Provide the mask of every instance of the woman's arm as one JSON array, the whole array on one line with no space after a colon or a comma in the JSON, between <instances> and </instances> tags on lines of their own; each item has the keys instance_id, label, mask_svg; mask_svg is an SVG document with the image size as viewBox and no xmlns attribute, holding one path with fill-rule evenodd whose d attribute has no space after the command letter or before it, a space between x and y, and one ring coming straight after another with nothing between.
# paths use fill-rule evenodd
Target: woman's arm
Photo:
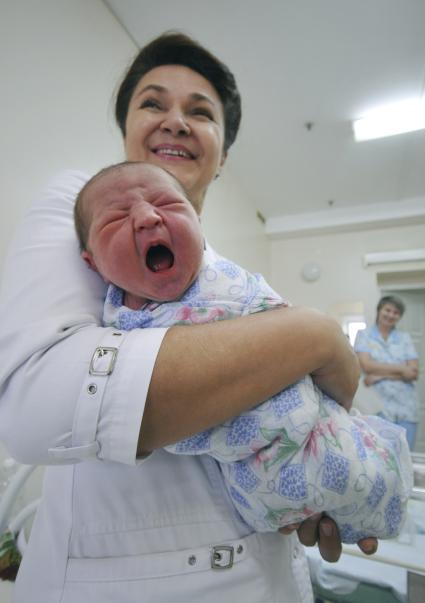
<instances>
[{"instance_id":1,"label":"woman's arm","mask_svg":"<svg viewBox=\"0 0 425 603\"><path fill-rule=\"evenodd\" d=\"M30 464L49 464L95 458L133 464L137 454L190 435L232 416L260 402L306 373L316 371L319 385L343 403L350 404L356 385L357 365L337 323L311 310L285 309L211 325L173 328L161 347L164 329L146 329L123 333L114 340L111 330L99 327L105 290L104 284L93 271L87 270L80 258L73 225L73 204L75 195L88 177L73 171L53 181L32 207L20 227L5 264L1 299L0 358L0 437L18 460ZM96 348L105 345L105 334L109 334L112 347L122 341L111 375L89 375L89 366Z\"/></svg>"},{"instance_id":2,"label":"woman's arm","mask_svg":"<svg viewBox=\"0 0 425 603\"><path fill-rule=\"evenodd\" d=\"M404 380L407 381L413 381L418 379L419 375L419 361L416 359L409 359L411 360L407 360L406 364L409 369L409 373L405 375Z\"/></svg>"},{"instance_id":3,"label":"woman's arm","mask_svg":"<svg viewBox=\"0 0 425 603\"><path fill-rule=\"evenodd\" d=\"M381 379L387 379L411 381L417 378L418 372L418 364L416 360L410 360L405 363L395 364L397 363L384 363L375 361L368 352L357 352L361 368L366 375L372 375L375 377L374 382L378 381L377 376Z\"/></svg>"},{"instance_id":4,"label":"woman's arm","mask_svg":"<svg viewBox=\"0 0 425 603\"><path fill-rule=\"evenodd\" d=\"M131 464L135 462L138 438L146 395L155 358L165 330L157 329L122 334L112 346L122 341L113 372L108 376L89 375L89 366L96 348L105 344L105 335L113 331L100 326L105 290L105 285L97 275L85 267L80 257L73 224L73 209L75 196L87 179L86 174L68 171L55 178L37 198L19 226L4 265L0 303L0 438L17 459L27 464L50 464L96 458Z\"/></svg>"},{"instance_id":5,"label":"woman's arm","mask_svg":"<svg viewBox=\"0 0 425 603\"><path fill-rule=\"evenodd\" d=\"M114 339L111 330L100 327L105 286L95 273L86 269L80 259L73 224L73 207L75 196L88 178L82 173L68 172L52 182L31 208L20 227L4 265L0 315L0 437L16 460L29 464L50 464L95 458L131 464L135 462L137 454L198 431L209 425L235 415L266 398L305 373L315 372L318 385L349 407L356 387L358 368L346 341L341 342L341 331L334 322L321 316L314 326L304 323L313 314L295 308L278 318L277 311L232 321L197 327L177 327L169 332L155 364L155 360L165 331L161 329L136 330L121 334L122 341L112 373L104 376L90 375L89 368L96 348L105 344L105 334ZM301 541L310 544L321 534L319 545L322 555L330 561L340 556L341 543L332 521L316 519L302 525ZM323 526L332 531L331 537L323 533ZM144 409L148 386L149 392L145 414ZM241 354L243 360L237 361L236 354Z\"/></svg>"},{"instance_id":6,"label":"woman's arm","mask_svg":"<svg viewBox=\"0 0 425 603\"><path fill-rule=\"evenodd\" d=\"M139 454L174 442L231 418L275 394L304 375L311 373L322 390L349 408L358 384L359 370L358 362L341 329L335 321L312 309L291 307L207 325L173 328L168 331L158 355L150 385L140 433L138 450Z\"/></svg>"}]
</instances>

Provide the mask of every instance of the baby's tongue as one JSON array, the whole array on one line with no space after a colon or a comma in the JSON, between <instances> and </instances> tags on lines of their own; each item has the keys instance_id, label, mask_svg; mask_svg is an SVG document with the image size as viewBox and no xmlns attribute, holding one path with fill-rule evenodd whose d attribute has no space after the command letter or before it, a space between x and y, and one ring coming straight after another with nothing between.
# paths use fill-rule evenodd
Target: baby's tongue
<instances>
[{"instance_id":1,"label":"baby's tongue","mask_svg":"<svg viewBox=\"0 0 425 603\"><path fill-rule=\"evenodd\" d=\"M165 270L171 268L174 262L174 257L171 251L166 247L162 245L158 245L150 248L147 255L147 265L153 272L157 272Z\"/></svg>"}]
</instances>

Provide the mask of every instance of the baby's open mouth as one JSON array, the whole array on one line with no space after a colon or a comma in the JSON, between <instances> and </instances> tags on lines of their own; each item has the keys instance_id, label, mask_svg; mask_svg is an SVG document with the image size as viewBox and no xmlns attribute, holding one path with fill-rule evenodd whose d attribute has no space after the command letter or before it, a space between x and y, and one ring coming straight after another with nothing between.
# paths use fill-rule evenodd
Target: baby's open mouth
<instances>
[{"instance_id":1,"label":"baby's open mouth","mask_svg":"<svg viewBox=\"0 0 425 603\"><path fill-rule=\"evenodd\" d=\"M174 262L174 255L170 249L165 246L160 244L160 245L151 246L148 250L146 257L146 264L149 269L154 272L158 272L169 269L173 266Z\"/></svg>"}]
</instances>

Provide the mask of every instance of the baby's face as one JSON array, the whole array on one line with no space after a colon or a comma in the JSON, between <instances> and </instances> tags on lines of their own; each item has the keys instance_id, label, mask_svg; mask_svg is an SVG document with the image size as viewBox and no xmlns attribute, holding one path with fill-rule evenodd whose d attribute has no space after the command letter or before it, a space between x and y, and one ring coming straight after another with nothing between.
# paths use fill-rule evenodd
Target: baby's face
<instances>
[{"instance_id":1,"label":"baby's face","mask_svg":"<svg viewBox=\"0 0 425 603\"><path fill-rule=\"evenodd\" d=\"M88 251L83 253L84 259L108 281L114 283L126 291L125 304L137 309L145 300L168 301L179 298L195 279L199 271L203 253L203 239L198 216L178 184L171 175L156 166L144 164L136 164L120 167L100 176L87 190L85 203L91 218L88 241Z\"/></svg>"}]
</instances>

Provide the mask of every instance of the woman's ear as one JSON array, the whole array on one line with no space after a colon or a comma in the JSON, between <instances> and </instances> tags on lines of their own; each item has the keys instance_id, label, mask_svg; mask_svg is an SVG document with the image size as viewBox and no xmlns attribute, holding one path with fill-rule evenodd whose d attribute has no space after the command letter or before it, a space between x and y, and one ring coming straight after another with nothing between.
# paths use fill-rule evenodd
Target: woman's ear
<instances>
[{"instance_id":1,"label":"woman's ear","mask_svg":"<svg viewBox=\"0 0 425 603\"><path fill-rule=\"evenodd\" d=\"M98 272L98 270L93 257L91 253L89 251L85 250L81 252L81 256L89 268L97 272Z\"/></svg>"},{"instance_id":2,"label":"woman's ear","mask_svg":"<svg viewBox=\"0 0 425 603\"><path fill-rule=\"evenodd\" d=\"M225 151L223 150L222 156L220 162L220 168L222 168L225 163L225 162L227 159L227 151Z\"/></svg>"},{"instance_id":3,"label":"woman's ear","mask_svg":"<svg viewBox=\"0 0 425 603\"><path fill-rule=\"evenodd\" d=\"M220 161L218 170L217 171L214 178L215 180L219 178L221 173L221 170L227 158L227 152L225 151L223 151Z\"/></svg>"}]
</instances>

